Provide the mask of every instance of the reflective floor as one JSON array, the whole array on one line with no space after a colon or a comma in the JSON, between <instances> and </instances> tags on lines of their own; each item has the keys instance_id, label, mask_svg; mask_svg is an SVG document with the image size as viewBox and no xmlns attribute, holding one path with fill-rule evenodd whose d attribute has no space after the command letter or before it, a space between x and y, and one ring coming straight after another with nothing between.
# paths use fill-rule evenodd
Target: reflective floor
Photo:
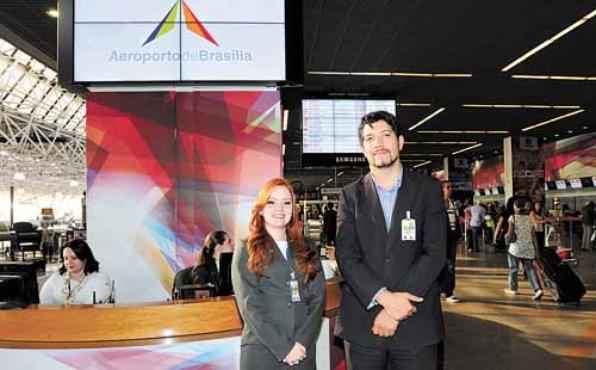
<instances>
[{"instance_id":1,"label":"reflective floor","mask_svg":"<svg viewBox=\"0 0 596 370\"><path fill-rule=\"evenodd\" d=\"M452 370L481 369L582 370L596 370L596 252L584 252L578 255L580 263L576 268L584 281L588 292L579 307L561 307L554 302L547 290L541 301L532 301L532 290L526 280L520 280L520 294L514 297L505 296L503 290L507 285L506 255L480 252L467 255L459 254L457 264L457 282L456 293L463 301L457 304L443 303L447 328L446 351L446 369Z\"/></svg>"}]
</instances>

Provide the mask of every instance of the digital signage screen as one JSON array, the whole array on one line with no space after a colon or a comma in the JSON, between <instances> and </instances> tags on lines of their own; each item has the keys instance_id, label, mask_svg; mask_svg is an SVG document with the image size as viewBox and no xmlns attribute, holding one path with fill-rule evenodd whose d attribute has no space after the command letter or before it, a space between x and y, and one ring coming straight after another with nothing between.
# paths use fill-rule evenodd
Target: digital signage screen
<instances>
[{"instance_id":1,"label":"digital signage screen","mask_svg":"<svg viewBox=\"0 0 596 370\"><path fill-rule=\"evenodd\" d=\"M580 179L581 183L582 183L582 187L586 188L587 187L594 187L593 180L593 178L589 177L584 177Z\"/></svg>"},{"instance_id":2,"label":"digital signage screen","mask_svg":"<svg viewBox=\"0 0 596 370\"><path fill-rule=\"evenodd\" d=\"M281 81L286 80L286 1L280 0L78 0L74 2L73 23L73 83L113 82L174 82L197 81L216 82L236 81L240 82Z\"/></svg>"},{"instance_id":3,"label":"digital signage screen","mask_svg":"<svg viewBox=\"0 0 596 370\"><path fill-rule=\"evenodd\" d=\"M305 99L302 103L303 131L303 154L330 153L361 153L357 132L361 118L367 113L382 110L396 114L396 102L392 99L361 99L357 100L343 99Z\"/></svg>"},{"instance_id":4,"label":"digital signage screen","mask_svg":"<svg viewBox=\"0 0 596 370\"><path fill-rule=\"evenodd\" d=\"M582 187L582 181L579 179L572 179L568 180L570 184L572 189L581 189Z\"/></svg>"},{"instance_id":5,"label":"digital signage screen","mask_svg":"<svg viewBox=\"0 0 596 370\"><path fill-rule=\"evenodd\" d=\"M563 190L567 189L566 181L564 180L557 180L555 181L556 189L559 190Z\"/></svg>"}]
</instances>

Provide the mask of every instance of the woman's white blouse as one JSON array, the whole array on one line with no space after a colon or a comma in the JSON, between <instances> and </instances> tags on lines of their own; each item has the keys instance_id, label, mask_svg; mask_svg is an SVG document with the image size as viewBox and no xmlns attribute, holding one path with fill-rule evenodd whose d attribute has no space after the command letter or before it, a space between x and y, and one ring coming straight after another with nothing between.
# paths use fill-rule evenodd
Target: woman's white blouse
<instances>
[{"instance_id":1,"label":"woman's white blouse","mask_svg":"<svg viewBox=\"0 0 596 370\"><path fill-rule=\"evenodd\" d=\"M96 298L96 303L107 303L111 295L111 280L107 274L100 272L95 272L86 275L84 279L79 282L75 280L70 280L70 291L72 295L70 302L72 304L93 304L93 293L95 290ZM57 271L51 275L49 279L44 284L40 293L40 304L65 304L68 293L68 285L66 281L68 274L66 273L62 275Z\"/></svg>"}]
</instances>

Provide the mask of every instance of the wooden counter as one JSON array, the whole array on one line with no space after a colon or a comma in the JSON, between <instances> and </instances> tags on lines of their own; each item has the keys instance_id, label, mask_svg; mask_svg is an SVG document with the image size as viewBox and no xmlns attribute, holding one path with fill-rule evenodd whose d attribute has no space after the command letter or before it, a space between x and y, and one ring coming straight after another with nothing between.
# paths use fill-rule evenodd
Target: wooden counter
<instances>
[{"instance_id":1,"label":"wooden counter","mask_svg":"<svg viewBox=\"0 0 596 370\"><path fill-rule=\"evenodd\" d=\"M109 305L35 306L25 309L0 311L0 348L79 348L145 345L218 338L240 335L242 324L233 296L218 298L147 304ZM338 283L329 280L327 287L326 316L334 316L340 301Z\"/></svg>"}]
</instances>

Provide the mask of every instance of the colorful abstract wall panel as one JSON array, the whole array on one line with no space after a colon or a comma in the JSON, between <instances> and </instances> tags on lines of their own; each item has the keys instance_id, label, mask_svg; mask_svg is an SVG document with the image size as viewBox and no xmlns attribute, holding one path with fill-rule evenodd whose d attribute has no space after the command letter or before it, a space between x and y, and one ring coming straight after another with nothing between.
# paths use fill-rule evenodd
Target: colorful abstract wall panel
<instances>
[{"instance_id":1,"label":"colorful abstract wall panel","mask_svg":"<svg viewBox=\"0 0 596 370\"><path fill-rule=\"evenodd\" d=\"M51 350L44 350L0 349L0 356L6 363L10 363L10 369L15 370L48 369L82 370L119 369L170 370L233 370L239 368L240 337L228 338L185 343L137 347Z\"/></svg>"},{"instance_id":2,"label":"colorful abstract wall panel","mask_svg":"<svg viewBox=\"0 0 596 370\"><path fill-rule=\"evenodd\" d=\"M279 93L275 91L243 91L239 92L209 92L93 93L88 96L87 115L87 132L88 192L87 197L89 241L101 264L116 282L118 301L125 302L165 300L169 296L175 271L192 264L206 234L215 229L225 229L237 240L246 234L250 209L260 186L267 180L281 175L281 115Z\"/></svg>"},{"instance_id":3,"label":"colorful abstract wall panel","mask_svg":"<svg viewBox=\"0 0 596 370\"><path fill-rule=\"evenodd\" d=\"M584 177L592 177L596 176L596 133L575 136L571 138L558 141L544 146L545 168L545 181L551 181L570 179L578 179Z\"/></svg>"},{"instance_id":4,"label":"colorful abstract wall panel","mask_svg":"<svg viewBox=\"0 0 596 370\"><path fill-rule=\"evenodd\" d=\"M499 156L488 159L475 162L472 173L473 173L473 189L491 189L504 185L504 161L502 156Z\"/></svg>"}]
</instances>

